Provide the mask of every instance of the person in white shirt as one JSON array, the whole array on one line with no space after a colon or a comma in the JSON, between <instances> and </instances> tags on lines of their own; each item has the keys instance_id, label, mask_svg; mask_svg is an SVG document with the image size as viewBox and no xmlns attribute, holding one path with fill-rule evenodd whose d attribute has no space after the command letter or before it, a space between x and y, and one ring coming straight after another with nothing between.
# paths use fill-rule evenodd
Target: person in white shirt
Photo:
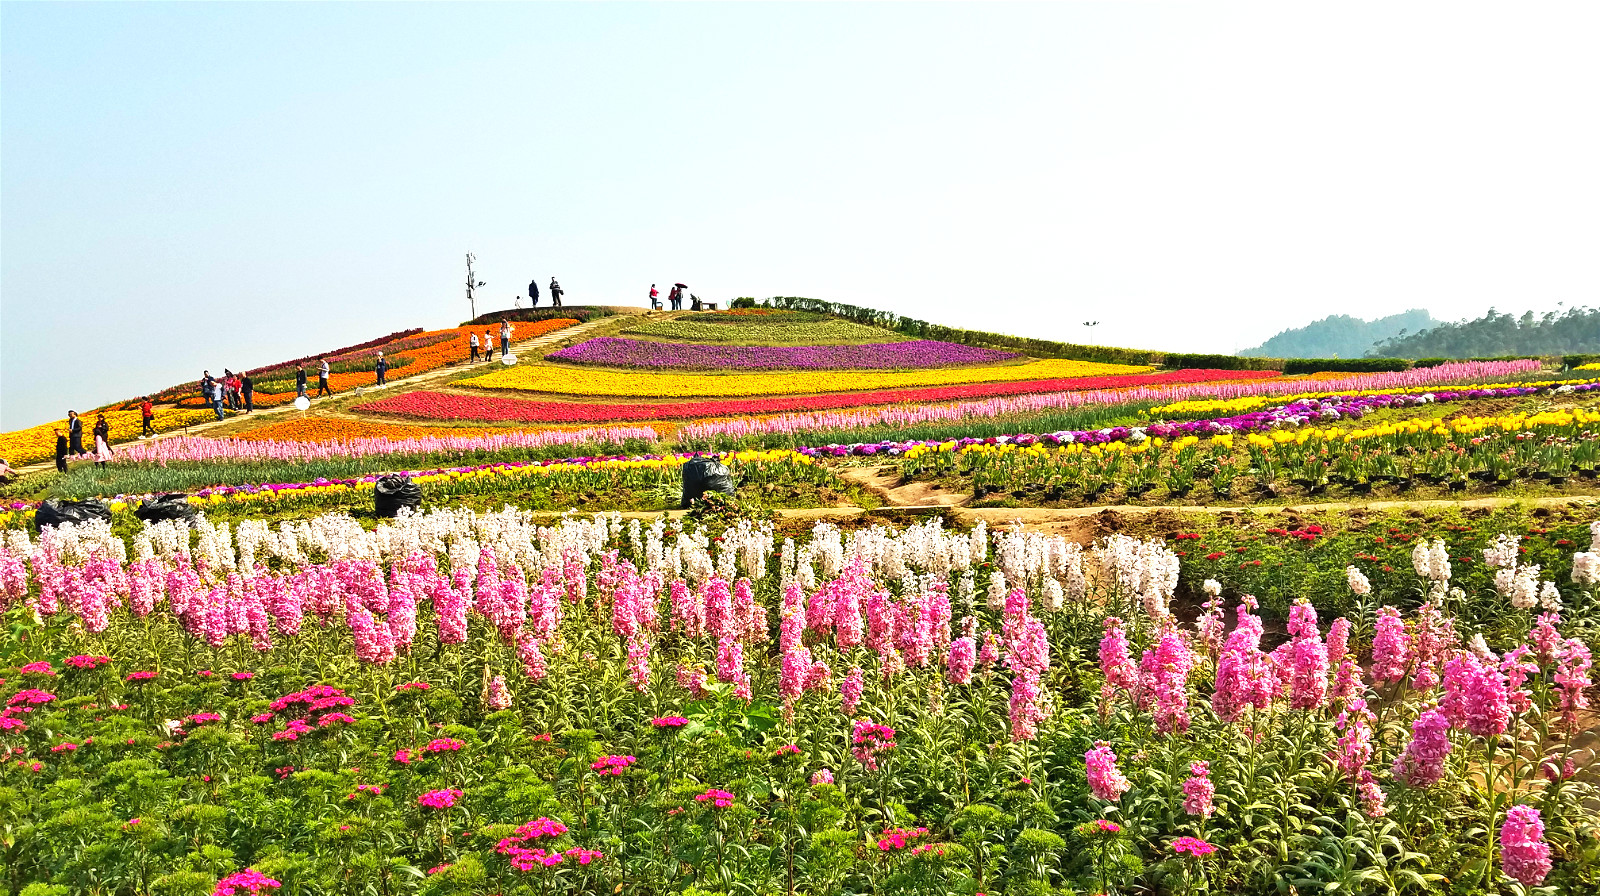
<instances>
[{"instance_id":1,"label":"person in white shirt","mask_svg":"<svg viewBox=\"0 0 1600 896\"><path fill-rule=\"evenodd\" d=\"M475 362L479 360L479 340L475 331L470 334L469 346L470 344L470 361Z\"/></svg>"},{"instance_id":2,"label":"person in white shirt","mask_svg":"<svg viewBox=\"0 0 1600 896\"><path fill-rule=\"evenodd\" d=\"M319 372L319 391L317 397L334 394L329 386L330 366L326 358L322 358Z\"/></svg>"}]
</instances>

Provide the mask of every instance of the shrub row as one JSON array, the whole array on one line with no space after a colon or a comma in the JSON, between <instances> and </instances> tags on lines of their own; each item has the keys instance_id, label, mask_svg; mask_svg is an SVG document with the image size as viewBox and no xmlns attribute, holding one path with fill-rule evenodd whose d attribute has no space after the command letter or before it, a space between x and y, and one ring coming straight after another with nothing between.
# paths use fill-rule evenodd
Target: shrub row
<instances>
[{"instance_id":1,"label":"shrub row","mask_svg":"<svg viewBox=\"0 0 1600 896\"><path fill-rule=\"evenodd\" d=\"M508 309L485 313L460 325L469 326L495 324L508 320L515 322L531 322L555 319L573 319L582 322L614 315L614 311L596 306L569 306L571 307Z\"/></svg>"}]
</instances>

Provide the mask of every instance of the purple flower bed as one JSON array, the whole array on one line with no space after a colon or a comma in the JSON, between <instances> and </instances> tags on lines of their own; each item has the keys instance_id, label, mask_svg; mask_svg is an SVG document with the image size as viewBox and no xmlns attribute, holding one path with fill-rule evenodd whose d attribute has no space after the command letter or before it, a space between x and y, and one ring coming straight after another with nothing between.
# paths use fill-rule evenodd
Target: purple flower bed
<instances>
[{"instance_id":1,"label":"purple flower bed","mask_svg":"<svg viewBox=\"0 0 1600 896\"><path fill-rule=\"evenodd\" d=\"M666 369L803 370L925 368L1001 361L1022 357L1017 353L928 340L875 344L800 346L748 346L658 342L601 336L548 355L551 360L610 366Z\"/></svg>"}]
</instances>

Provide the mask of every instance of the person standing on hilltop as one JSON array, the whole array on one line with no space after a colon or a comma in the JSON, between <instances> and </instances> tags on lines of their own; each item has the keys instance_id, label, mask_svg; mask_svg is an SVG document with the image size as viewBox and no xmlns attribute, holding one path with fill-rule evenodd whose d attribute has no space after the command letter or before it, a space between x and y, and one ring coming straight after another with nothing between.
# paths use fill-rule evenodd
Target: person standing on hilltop
<instances>
[{"instance_id":1,"label":"person standing on hilltop","mask_svg":"<svg viewBox=\"0 0 1600 896\"><path fill-rule=\"evenodd\" d=\"M552 307L562 307L562 297L564 292L557 281L553 276L549 286L552 302Z\"/></svg>"},{"instance_id":2,"label":"person standing on hilltop","mask_svg":"<svg viewBox=\"0 0 1600 896\"><path fill-rule=\"evenodd\" d=\"M539 300L539 288L535 279L530 281L528 288L528 295L531 301L530 307L537 308Z\"/></svg>"},{"instance_id":3,"label":"person standing on hilltop","mask_svg":"<svg viewBox=\"0 0 1600 896\"><path fill-rule=\"evenodd\" d=\"M375 367L376 377L376 386L384 386L386 383L386 373L389 367L388 363L384 356L382 351L378 351Z\"/></svg>"},{"instance_id":4,"label":"person standing on hilltop","mask_svg":"<svg viewBox=\"0 0 1600 896\"><path fill-rule=\"evenodd\" d=\"M149 398L145 398L140 405L142 424L142 432L139 438L142 439L155 435L153 428L153 405Z\"/></svg>"},{"instance_id":5,"label":"person standing on hilltop","mask_svg":"<svg viewBox=\"0 0 1600 896\"><path fill-rule=\"evenodd\" d=\"M86 453L83 447L83 428L82 421L74 410L69 410L68 421L68 432L70 439L70 450L73 455L81 455Z\"/></svg>"},{"instance_id":6,"label":"person standing on hilltop","mask_svg":"<svg viewBox=\"0 0 1600 896\"><path fill-rule=\"evenodd\" d=\"M319 392L317 397L322 397L326 395L333 395L332 391L329 387L330 365L325 357L321 359L321 364L319 370Z\"/></svg>"},{"instance_id":7,"label":"person standing on hilltop","mask_svg":"<svg viewBox=\"0 0 1600 896\"><path fill-rule=\"evenodd\" d=\"M649 302L649 306L651 310L659 310L660 308L658 297L659 293L656 284L652 283L648 294Z\"/></svg>"},{"instance_id":8,"label":"person standing on hilltop","mask_svg":"<svg viewBox=\"0 0 1600 896\"><path fill-rule=\"evenodd\" d=\"M307 375L304 369L303 362L297 365L296 377L297 397L307 397Z\"/></svg>"}]
</instances>

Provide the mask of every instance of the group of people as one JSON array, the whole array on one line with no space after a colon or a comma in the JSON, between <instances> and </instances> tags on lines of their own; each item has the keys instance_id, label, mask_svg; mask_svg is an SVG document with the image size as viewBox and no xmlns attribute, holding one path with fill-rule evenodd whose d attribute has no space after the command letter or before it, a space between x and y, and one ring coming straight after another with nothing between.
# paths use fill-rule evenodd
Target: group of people
<instances>
[{"instance_id":1,"label":"group of people","mask_svg":"<svg viewBox=\"0 0 1600 896\"><path fill-rule=\"evenodd\" d=\"M502 320L499 332L499 345L502 358L509 354L510 341L514 333L514 325L508 320ZM482 360L487 361L492 360L495 346L494 331L492 327L485 331L481 344L483 352ZM480 358L480 343L477 333L472 332L469 339L470 360L476 363Z\"/></svg>"},{"instance_id":2,"label":"group of people","mask_svg":"<svg viewBox=\"0 0 1600 896\"><path fill-rule=\"evenodd\" d=\"M684 297L690 295L693 304L691 310L701 310L698 298L693 296L688 293L688 287L684 284L676 283L669 292L667 299L669 306L669 310L681 310ZM662 310L662 305L659 297L660 293L654 282L650 288L648 296L651 310Z\"/></svg>"},{"instance_id":3,"label":"group of people","mask_svg":"<svg viewBox=\"0 0 1600 896\"><path fill-rule=\"evenodd\" d=\"M203 376L199 384L203 399L211 404L219 421L224 418L224 408L230 409L236 412L242 410L247 413L253 412L254 381L248 373L235 373L225 368L222 378L213 377L208 370L203 371Z\"/></svg>"},{"instance_id":4,"label":"group of people","mask_svg":"<svg viewBox=\"0 0 1600 896\"><path fill-rule=\"evenodd\" d=\"M562 298L564 291L553 276L548 286L553 307L563 307ZM532 280L528 286L528 296L531 302L531 307L538 307L540 292L537 280Z\"/></svg>"},{"instance_id":5,"label":"group of people","mask_svg":"<svg viewBox=\"0 0 1600 896\"><path fill-rule=\"evenodd\" d=\"M68 456L80 457L90 454L84 448L82 419L75 410L69 410L67 431L56 428L55 462L58 471L66 473ZM113 454L109 444L109 425L103 413L99 413L92 429L94 448L93 456L97 467L104 467ZM147 399L141 405L146 433L150 433L153 411L151 402Z\"/></svg>"}]
</instances>

